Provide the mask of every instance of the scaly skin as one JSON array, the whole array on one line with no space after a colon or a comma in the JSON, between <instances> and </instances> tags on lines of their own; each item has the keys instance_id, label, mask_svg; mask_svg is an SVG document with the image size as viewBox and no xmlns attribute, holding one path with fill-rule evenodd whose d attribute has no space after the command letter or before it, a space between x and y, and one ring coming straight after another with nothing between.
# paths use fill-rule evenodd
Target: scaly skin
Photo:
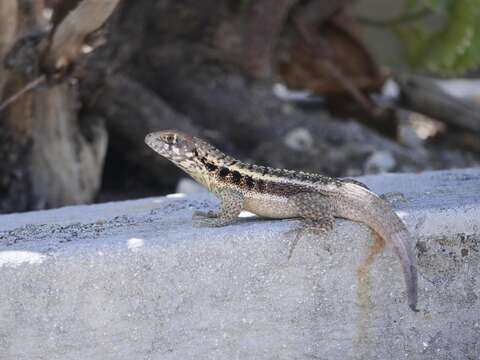
<instances>
[{"instance_id":1,"label":"scaly skin","mask_svg":"<svg viewBox=\"0 0 480 360\"><path fill-rule=\"evenodd\" d=\"M333 229L336 217L360 222L370 227L388 243L392 244L401 262L407 287L408 302L411 309L416 311L417 297L417 276L414 253L411 248L411 237L403 222L385 201L369 190L365 185L354 180L343 180L320 175L246 164L226 155L203 140L175 131L162 131L146 135L145 143L158 153L168 159L217 196L221 202L219 214L195 212L194 216L204 218L198 222L206 226L223 226L234 222L243 209L261 216L278 219L291 218L301 218L308 226L308 232L323 234Z\"/></svg>"}]
</instances>

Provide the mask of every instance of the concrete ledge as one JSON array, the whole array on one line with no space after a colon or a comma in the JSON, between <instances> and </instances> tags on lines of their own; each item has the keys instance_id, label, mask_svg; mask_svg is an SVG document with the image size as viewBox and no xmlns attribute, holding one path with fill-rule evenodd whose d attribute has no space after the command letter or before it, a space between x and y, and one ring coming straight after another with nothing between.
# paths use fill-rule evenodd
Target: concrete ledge
<instances>
[{"instance_id":1,"label":"concrete ledge","mask_svg":"<svg viewBox=\"0 0 480 360\"><path fill-rule=\"evenodd\" d=\"M232 226L217 229L193 228L191 221L191 211L212 206L217 202L208 194L167 197L0 216L0 359L7 359L293 359L477 359L480 353L480 170L471 169L415 175L388 175L362 178L376 193L403 192L393 204L416 237L420 279L419 313L412 313L406 304L403 279L396 256L373 240L365 227L346 221L337 221L337 229L325 239L308 238L300 241L291 259L287 261L290 239L284 234L295 224L294 220L275 221L244 219Z\"/></svg>"}]
</instances>

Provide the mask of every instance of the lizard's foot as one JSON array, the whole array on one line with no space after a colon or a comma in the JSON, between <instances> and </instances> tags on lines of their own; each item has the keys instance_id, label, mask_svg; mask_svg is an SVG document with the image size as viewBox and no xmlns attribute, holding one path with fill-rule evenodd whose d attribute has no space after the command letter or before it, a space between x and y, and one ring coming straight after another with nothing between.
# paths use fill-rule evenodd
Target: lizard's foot
<instances>
[{"instance_id":1,"label":"lizard's foot","mask_svg":"<svg viewBox=\"0 0 480 360\"><path fill-rule=\"evenodd\" d=\"M194 211L192 215L192 218L195 219L203 219L207 218L208 219L217 218L218 216L218 214L211 210L210 210L206 212L202 211Z\"/></svg>"},{"instance_id":2,"label":"lizard's foot","mask_svg":"<svg viewBox=\"0 0 480 360\"><path fill-rule=\"evenodd\" d=\"M291 256L300 236L307 235L314 235L322 237L331 230L333 229L335 222L334 213L331 202L326 199L324 195L317 193L307 193L309 192L296 195L289 198L290 205L297 209L299 217L303 219L303 223L300 229L297 230L289 254L289 259Z\"/></svg>"},{"instance_id":3,"label":"lizard's foot","mask_svg":"<svg viewBox=\"0 0 480 360\"><path fill-rule=\"evenodd\" d=\"M308 220L303 220L301 225L296 228L285 233L285 236L289 238L293 236L293 240L290 243L288 255L288 261L292 257L294 249L295 249L300 239L305 236L314 236L318 238L324 238L333 229L335 222L333 217L325 217L325 218L314 220L306 219Z\"/></svg>"}]
</instances>

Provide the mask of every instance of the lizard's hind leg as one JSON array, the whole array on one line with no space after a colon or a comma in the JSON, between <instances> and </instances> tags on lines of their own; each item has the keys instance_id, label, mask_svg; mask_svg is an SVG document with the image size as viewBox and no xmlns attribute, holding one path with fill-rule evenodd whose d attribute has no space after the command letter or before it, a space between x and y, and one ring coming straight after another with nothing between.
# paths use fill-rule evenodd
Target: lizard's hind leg
<instances>
[{"instance_id":1,"label":"lizard's hind leg","mask_svg":"<svg viewBox=\"0 0 480 360\"><path fill-rule=\"evenodd\" d=\"M293 196L289 201L296 208L298 216L303 219L303 220L299 227L287 233L288 235L292 234L294 238L290 246L288 258L290 259L299 240L303 236L308 235L312 235L320 237L324 237L334 228L335 220L331 206L329 202L324 195L316 193L304 193Z\"/></svg>"}]
</instances>

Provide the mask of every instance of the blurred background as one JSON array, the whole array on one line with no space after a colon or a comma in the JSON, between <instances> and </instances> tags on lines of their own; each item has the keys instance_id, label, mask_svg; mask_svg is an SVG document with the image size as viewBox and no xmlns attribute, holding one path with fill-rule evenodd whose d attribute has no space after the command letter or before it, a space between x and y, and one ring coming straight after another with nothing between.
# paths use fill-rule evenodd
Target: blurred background
<instances>
[{"instance_id":1,"label":"blurred background","mask_svg":"<svg viewBox=\"0 0 480 360\"><path fill-rule=\"evenodd\" d=\"M0 0L0 212L6 213L174 193L183 174L144 145L143 138L149 132L173 128L208 139L225 152L248 162L339 176L354 176L387 172L406 172L478 166L480 162L480 82L476 81L480 63L480 0L136 0Z\"/></svg>"}]
</instances>

